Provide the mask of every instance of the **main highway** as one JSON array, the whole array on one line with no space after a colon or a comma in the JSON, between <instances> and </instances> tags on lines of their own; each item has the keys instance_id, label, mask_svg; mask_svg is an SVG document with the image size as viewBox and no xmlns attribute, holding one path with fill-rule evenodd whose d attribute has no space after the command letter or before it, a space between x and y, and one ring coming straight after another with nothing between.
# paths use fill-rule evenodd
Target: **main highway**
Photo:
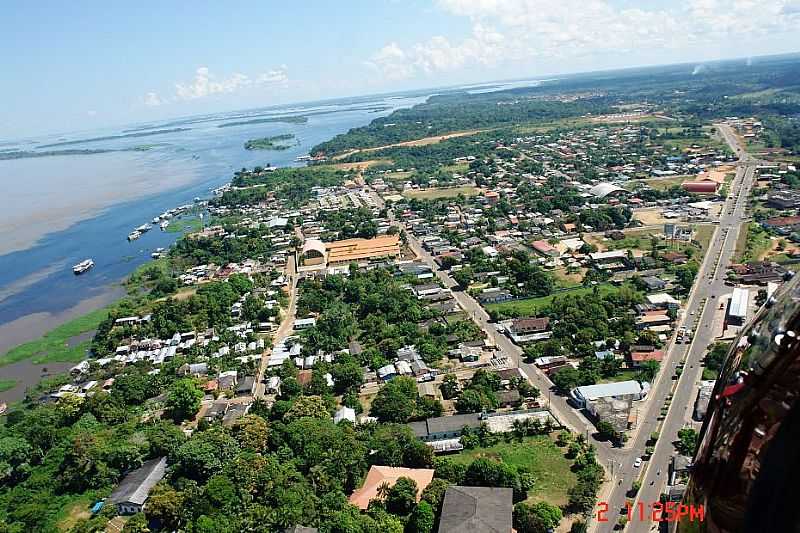
<instances>
[{"instance_id":1,"label":"main highway","mask_svg":"<svg viewBox=\"0 0 800 533\"><path fill-rule=\"evenodd\" d=\"M645 470L640 489L633 503L635 509L640 501L647 508L651 503L659 501L660 495L665 489L670 457L676 453L673 444L680 429L684 427L688 412L692 409L702 371L701 363L707 347L714 339L712 324L719 298L732 290L724 284L727 268L733 257L740 228L747 218L746 209L758 162L748 154L731 128L725 124L718 124L717 129L739 158L735 176L721 214L718 227L713 237L682 318L682 324L696 331L691 344L674 344L668 355L668 360L651 395L647 412L633 448L638 456L642 452L651 432L656 430L657 418L673 385L671 377L680 361L685 365L679 377L651 459L645 465ZM610 511L622 510L625 505L625 494L640 472L629 464L622 469L622 476L613 489L608 501ZM627 527L629 532L643 533L654 530L659 525L648 520L638 520L635 515ZM596 523L598 531L612 531L618 515L609 513L610 522Z\"/></svg>"}]
</instances>

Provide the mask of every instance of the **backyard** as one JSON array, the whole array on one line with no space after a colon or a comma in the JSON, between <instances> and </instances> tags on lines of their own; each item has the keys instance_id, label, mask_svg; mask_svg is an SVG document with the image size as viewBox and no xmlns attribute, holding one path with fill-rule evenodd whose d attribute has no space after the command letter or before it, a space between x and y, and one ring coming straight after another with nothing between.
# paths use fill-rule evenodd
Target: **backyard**
<instances>
[{"instance_id":1,"label":"backyard","mask_svg":"<svg viewBox=\"0 0 800 533\"><path fill-rule=\"evenodd\" d=\"M555 292L549 295L541 297L521 299L498 303L494 303L485 305L486 310L490 311L494 310L506 313L516 314L519 316L535 316L547 307L555 297L560 297L568 295L579 296L591 293L596 288L601 294L605 294L615 290L614 286L608 283L603 283L598 285L590 287L579 287Z\"/></svg>"},{"instance_id":2,"label":"backyard","mask_svg":"<svg viewBox=\"0 0 800 533\"><path fill-rule=\"evenodd\" d=\"M522 441L506 442L501 442L489 447L465 450L451 458L455 461L461 463L470 463L475 459L483 457L500 461L509 465L526 468L535 475L536 480L533 490L529 491L529 502L544 501L556 505L565 505L568 500L567 492L577 481L576 475L571 471L572 461L565 457L565 448L559 448L551 437L545 436L525 437Z\"/></svg>"}]
</instances>

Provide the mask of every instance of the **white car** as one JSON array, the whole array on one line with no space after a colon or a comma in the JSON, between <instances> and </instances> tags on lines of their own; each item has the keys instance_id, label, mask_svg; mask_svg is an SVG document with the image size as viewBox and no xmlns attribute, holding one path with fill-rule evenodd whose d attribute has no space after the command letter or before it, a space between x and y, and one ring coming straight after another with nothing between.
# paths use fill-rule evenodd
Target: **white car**
<instances>
[{"instance_id":1,"label":"white car","mask_svg":"<svg viewBox=\"0 0 800 533\"><path fill-rule=\"evenodd\" d=\"M639 468L640 467L642 463L642 459L639 457L637 457L634 462L633 465L635 468Z\"/></svg>"}]
</instances>

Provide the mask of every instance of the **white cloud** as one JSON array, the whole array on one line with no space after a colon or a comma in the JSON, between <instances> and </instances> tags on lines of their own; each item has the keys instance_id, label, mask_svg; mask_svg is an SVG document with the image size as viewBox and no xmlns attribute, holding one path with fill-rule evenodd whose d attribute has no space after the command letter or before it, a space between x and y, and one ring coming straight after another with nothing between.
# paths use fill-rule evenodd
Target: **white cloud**
<instances>
[{"instance_id":1,"label":"white cloud","mask_svg":"<svg viewBox=\"0 0 800 533\"><path fill-rule=\"evenodd\" d=\"M569 58L637 51L685 48L790 31L800 19L800 0L682 0L662 9L630 8L615 7L609 0L437 0L438 6L449 14L468 18L472 25L472 33L459 40L438 36L403 47L394 42L388 44L371 57L366 63L389 78L406 78L421 74L545 58L556 61Z\"/></svg>"},{"instance_id":2,"label":"white cloud","mask_svg":"<svg viewBox=\"0 0 800 533\"><path fill-rule=\"evenodd\" d=\"M414 72L414 68L408 61L406 55L395 42L388 44L374 54L366 64L371 67L383 73L385 77L391 80L403 79L412 76Z\"/></svg>"},{"instance_id":3,"label":"white cloud","mask_svg":"<svg viewBox=\"0 0 800 533\"><path fill-rule=\"evenodd\" d=\"M283 64L281 67L259 74L254 79L245 74L235 73L225 78L218 78L210 72L208 67L200 67L196 70L194 78L190 83L175 83L175 95L178 100L189 100L206 97L217 94L232 93L251 86L270 84L285 84L288 80L287 67Z\"/></svg>"},{"instance_id":4,"label":"white cloud","mask_svg":"<svg viewBox=\"0 0 800 533\"><path fill-rule=\"evenodd\" d=\"M163 102L157 93L153 92L148 92L144 98L144 104L151 107L160 106Z\"/></svg>"},{"instance_id":5,"label":"white cloud","mask_svg":"<svg viewBox=\"0 0 800 533\"><path fill-rule=\"evenodd\" d=\"M242 73L234 73L229 76L220 78L213 74L208 67L202 66L197 68L193 78L190 82L174 83L174 96L165 98L154 92L148 92L144 97L144 103L148 106L158 106L177 101L187 101L216 95L233 93L246 88L262 86L285 86L289 81L287 65L281 65L280 67L263 72L252 77Z\"/></svg>"}]
</instances>

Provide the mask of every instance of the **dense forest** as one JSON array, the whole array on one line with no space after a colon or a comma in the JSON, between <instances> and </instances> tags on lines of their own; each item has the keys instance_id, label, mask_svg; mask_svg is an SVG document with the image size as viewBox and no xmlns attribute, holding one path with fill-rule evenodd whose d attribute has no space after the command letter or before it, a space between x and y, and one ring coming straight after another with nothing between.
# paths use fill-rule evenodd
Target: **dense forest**
<instances>
[{"instance_id":1,"label":"dense forest","mask_svg":"<svg viewBox=\"0 0 800 533\"><path fill-rule=\"evenodd\" d=\"M735 60L706 63L700 68L693 64L629 69L618 71L574 75L528 87L476 94L455 92L434 96L410 109L399 110L386 117L376 119L366 126L352 129L312 148L311 153L335 154L358 148L374 147L465 130L497 128L528 123L615 112L615 105L645 102L682 117L690 115L703 120L728 116L795 117L800 113L800 100L794 92L784 93L785 89L800 86L800 73L798 55L761 57L756 61ZM782 145L796 146L796 118L791 128L785 128L782 137L795 140L780 141ZM760 98L750 98L757 93Z\"/></svg>"}]
</instances>

